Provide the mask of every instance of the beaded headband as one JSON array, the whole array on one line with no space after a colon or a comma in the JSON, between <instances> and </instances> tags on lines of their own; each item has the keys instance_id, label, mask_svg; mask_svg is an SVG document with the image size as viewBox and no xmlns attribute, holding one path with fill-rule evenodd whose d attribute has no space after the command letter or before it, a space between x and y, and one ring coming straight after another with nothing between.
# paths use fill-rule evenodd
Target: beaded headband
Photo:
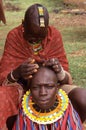
<instances>
[{"instance_id":1,"label":"beaded headband","mask_svg":"<svg viewBox=\"0 0 86 130\"><path fill-rule=\"evenodd\" d=\"M38 10L39 16L40 27L45 27L44 18L44 11L42 6L38 6Z\"/></svg>"}]
</instances>

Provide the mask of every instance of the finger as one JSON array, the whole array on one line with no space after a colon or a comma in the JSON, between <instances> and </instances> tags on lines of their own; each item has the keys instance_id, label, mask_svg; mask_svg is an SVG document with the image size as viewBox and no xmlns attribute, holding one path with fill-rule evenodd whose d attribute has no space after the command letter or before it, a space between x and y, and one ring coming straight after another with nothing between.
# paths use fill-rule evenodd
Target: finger
<instances>
[{"instance_id":1,"label":"finger","mask_svg":"<svg viewBox=\"0 0 86 130\"><path fill-rule=\"evenodd\" d=\"M34 69L31 73L30 71L31 74L27 75L29 74L25 74L24 76L24 79L32 78L32 74L38 72L37 71L37 69Z\"/></svg>"},{"instance_id":2,"label":"finger","mask_svg":"<svg viewBox=\"0 0 86 130\"><path fill-rule=\"evenodd\" d=\"M54 70L55 69L58 69L60 67L57 65L53 65Z\"/></svg>"},{"instance_id":3,"label":"finger","mask_svg":"<svg viewBox=\"0 0 86 130\"><path fill-rule=\"evenodd\" d=\"M22 73L22 77L27 77L31 75L32 75L37 72L37 69L33 69L28 71L23 71Z\"/></svg>"},{"instance_id":4,"label":"finger","mask_svg":"<svg viewBox=\"0 0 86 130\"><path fill-rule=\"evenodd\" d=\"M56 64L60 64L58 60L59 59L53 58L49 61L54 65Z\"/></svg>"},{"instance_id":5,"label":"finger","mask_svg":"<svg viewBox=\"0 0 86 130\"><path fill-rule=\"evenodd\" d=\"M31 59L33 60L29 63L32 63L32 65L35 61L35 59Z\"/></svg>"},{"instance_id":6,"label":"finger","mask_svg":"<svg viewBox=\"0 0 86 130\"><path fill-rule=\"evenodd\" d=\"M31 69L35 68L39 68L38 64L32 64L24 63L21 67L23 68L21 69L26 69L31 68L29 69L33 68Z\"/></svg>"},{"instance_id":7,"label":"finger","mask_svg":"<svg viewBox=\"0 0 86 130\"><path fill-rule=\"evenodd\" d=\"M29 59L25 62L33 64L35 61L35 59L29 58L27 58Z\"/></svg>"},{"instance_id":8,"label":"finger","mask_svg":"<svg viewBox=\"0 0 86 130\"><path fill-rule=\"evenodd\" d=\"M48 61L45 61L43 64L43 66L52 66L52 61L51 63L48 59Z\"/></svg>"},{"instance_id":9,"label":"finger","mask_svg":"<svg viewBox=\"0 0 86 130\"><path fill-rule=\"evenodd\" d=\"M32 77L32 75L30 75L26 77L23 78L25 79L28 80L26 79L31 79Z\"/></svg>"},{"instance_id":10,"label":"finger","mask_svg":"<svg viewBox=\"0 0 86 130\"><path fill-rule=\"evenodd\" d=\"M30 64L28 65L22 66L21 71L21 73L26 73L31 71L35 69L38 69L40 67L38 65Z\"/></svg>"},{"instance_id":11,"label":"finger","mask_svg":"<svg viewBox=\"0 0 86 130\"><path fill-rule=\"evenodd\" d=\"M55 65L51 68L53 68L55 72L60 72L61 71L61 67L59 65Z\"/></svg>"},{"instance_id":12,"label":"finger","mask_svg":"<svg viewBox=\"0 0 86 130\"><path fill-rule=\"evenodd\" d=\"M51 59L50 59L46 61L45 61L43 65L46 66L51 66L55 64L58 64L58 59L54 58L53 58Z\"/></svg>"}]
</instances>

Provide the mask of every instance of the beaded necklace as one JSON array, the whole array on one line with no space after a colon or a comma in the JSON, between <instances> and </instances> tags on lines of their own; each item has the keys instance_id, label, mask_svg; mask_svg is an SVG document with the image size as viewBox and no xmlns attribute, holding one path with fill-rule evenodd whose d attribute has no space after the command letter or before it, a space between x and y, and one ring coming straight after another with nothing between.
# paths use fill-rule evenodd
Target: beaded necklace
<instances>
[{"instance_id":1,"label":"beaded necklace","mask_svg":"<svg viewBox=\"0 0 86 130\"><path fill-rule=\"evenodd\" d=\"M35 43L31 45L32 47L32 49L35 55L37 55L40 50L42 50L42 46L41 43Z\"/></svg>"},{"instance_id":2,"label":"beaded necklace","mask_svg":"<svg viewBox=\"0 0 86 130\"><path fill-rule=\"evenodd\" d=\"M45 113L46 112L47 113L53 110L57 107L58 103L58 102L57 98L53 106L48 109L41 109L38 105L34 103L33 105L34 109L38 112Z\"/></svg>"},{"instance_id":3,"label":"beaded necklace","mask_svg":"<svg viewBox=\"0 0 86 130\"><path fill-rule=\"evenodd\" d=\"M55 108L55 109L52 110L47 112L46 111L44 112L38 111L33 107L34 101L33 103L30 91L27 91L25 95L23 96L22 105L23 111L24 113L29 119L38 124L44 124L44 125L53 123L60 119L63 115L68 106L68 97L65 92L61 89L60 89L56 97L57 97L58 104Z\"/></svg>"}]
</instances>

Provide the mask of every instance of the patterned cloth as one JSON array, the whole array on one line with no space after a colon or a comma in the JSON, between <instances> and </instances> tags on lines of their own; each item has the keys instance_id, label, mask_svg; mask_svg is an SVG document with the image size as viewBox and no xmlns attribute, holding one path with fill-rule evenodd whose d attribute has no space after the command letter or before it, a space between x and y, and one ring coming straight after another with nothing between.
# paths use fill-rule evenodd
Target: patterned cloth
<instances>
[{"instance_id":1,"label":"patterned cloth","mask_svg":"<svg viewBox=\"0 0 86 130\"><path fill-rule=\"evenodd\" d=\"M4 128L3 127L5 124L7 117L11 116L9 115L17 114L18 112L18 102L19 98L18 100L19 94L16 87L12 87L6 86L8 87L1 87L0 90L0 128Z\"/></svg>"},{"instance_id":2,"label":"patterned cloth","mask_svg":"<svg viewBox=\"0 0 86 130\"><path fill-rule=\"evenodd\" d=\"M58 121L52 124L51 123L49 128L48 129L48 125L40 125L33 122L23 113L22 109L20 109L20 112L17 118L17 120L14 126L13 130L83 130L83 127L80 119L78 114L77 113L73 108L71 103L70 102L67 109L64 113L64 114L61 119L57 120Z\"/></svg>"},{"instance_id":3,"label":"patterned cloth","mask_svg":"<svg viewBox=\"0 0 86 130\"><path fill-rule=\"evenodd\" d=\"M7 117L11 116L16 114L18 110L17 104L19 103L19 100L17 100L19 95L17 94L18 90L15 86L15 88L12 88L13 85L9 86L9 90L5 84L3 87L3 83L7 76L10 71L11 71L17 67L22 63L27 60L27 59L31 57L32 58L36 59L36 61L40 61L44 59L57 58L58 58L64 69L68 71L68 64L65 52L63 45L61 36L59 32L55 28L51 27L48 28L48 36L43 40L41 44L42 44L43 49L37 54L39 55L35 55L32 50L32 46L26 41L25 40L23 37L22 25L19 26L15 28L11 31L9 33L7 36L6 42L3 55L1 60L0 63L0 97L3 97L0 100L0 107L1 105L0 112L0 119L5 118L2 120L0 120L0 129L5 124ZM8 111L10 107L10 111L8 113ZM5 102L8 101L8 103ZM12 97L13 95L13 99Z\"/></svg>"}]
</instances>

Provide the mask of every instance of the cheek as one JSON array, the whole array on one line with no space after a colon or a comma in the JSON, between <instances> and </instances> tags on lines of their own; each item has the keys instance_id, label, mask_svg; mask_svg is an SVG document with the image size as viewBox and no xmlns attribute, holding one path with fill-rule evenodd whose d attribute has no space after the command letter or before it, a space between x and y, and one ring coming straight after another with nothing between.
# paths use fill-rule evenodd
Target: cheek
<instances>
[{"instance_id":1,"label":"cheek","mask_svg":"<svg viewBox=\"0 0 86 130\"><path fill-rule=\"evenodd\" d=\"M55 89L51 91L50 94L51 98L56 98L57 90L58 89Z\"/></svg>"},{"instance_id":2,"label":"cheek","mask_svg":"<svg viewBox=\"0 0 86 130\"><path fill-rule=\"evenodd\" d=\"M53 88L51 92L54 94L58 93L57 92L57 88Z\"/></svg>"},{"instance_id":3,"label":"cheek","mask_svg":"<svg viewBox=\"0 0 86 130\"><path fill-rule=\"evenodd\" d=\"M39 94L38 91L34 91L33 93L32 91L32 98L34 101L38 99L39 98Z\"/></svg>"}]
</instances>

